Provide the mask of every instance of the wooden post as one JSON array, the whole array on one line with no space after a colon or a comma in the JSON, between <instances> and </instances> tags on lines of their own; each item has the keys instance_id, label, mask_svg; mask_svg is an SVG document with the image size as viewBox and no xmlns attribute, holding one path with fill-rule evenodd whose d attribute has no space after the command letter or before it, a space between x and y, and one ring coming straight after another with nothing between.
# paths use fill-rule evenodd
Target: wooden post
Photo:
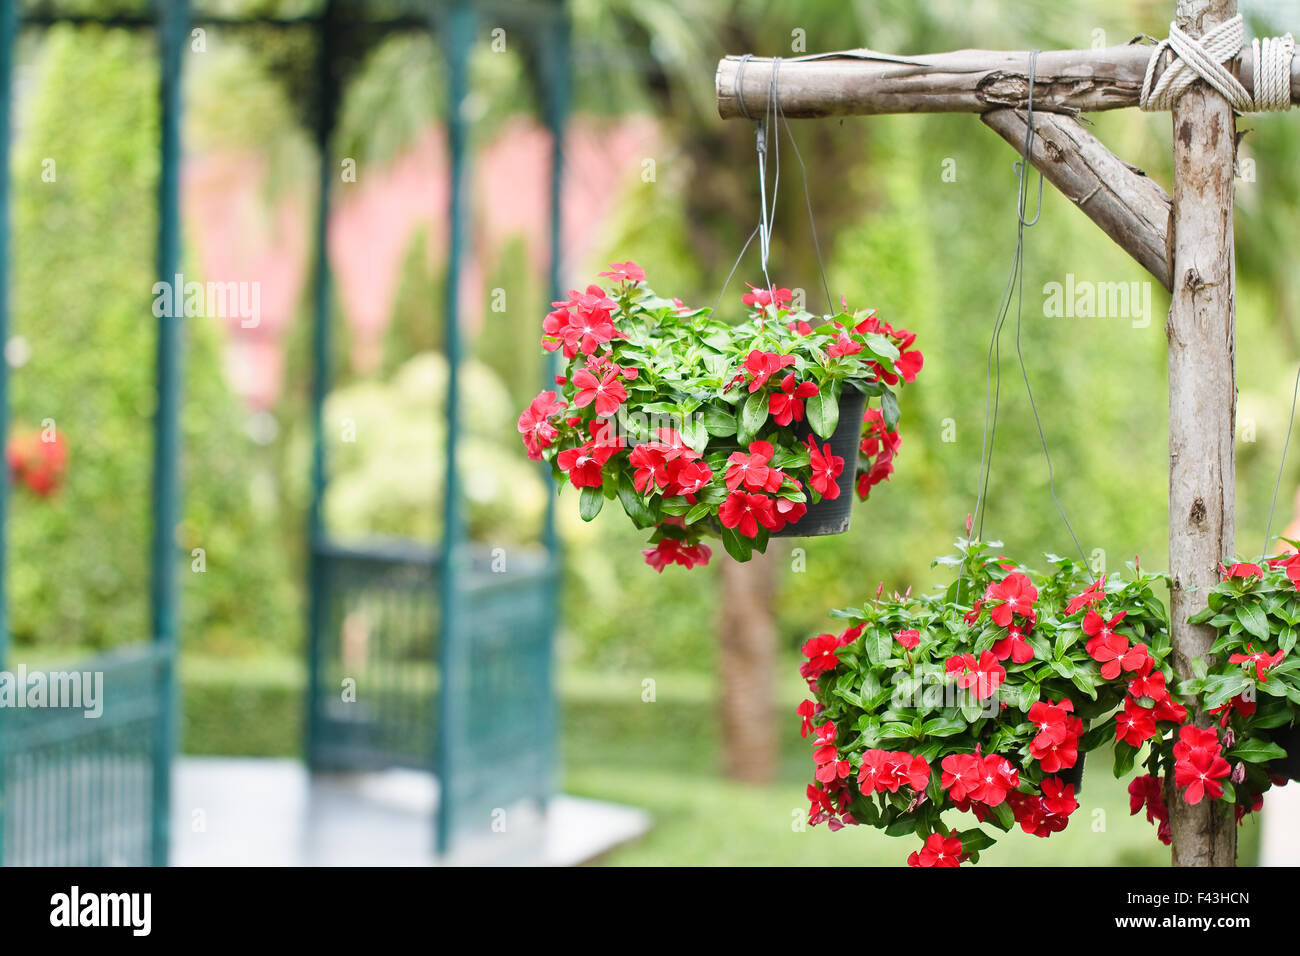
<instances>
[{"instance_id":1,"label":"wooden post","mask_svg":"<svg viewBox=\"0 0 1300 956\"><path fill-rule=\"evenodd\" d=\"M1235 116L1224 96L1198 81L1172 106L1174 160L1172 301L1167 324L1169 387L1169 563L1171 578L1171 627L1175 668L1180 678L1191 677L1191 660L1207 655L1215 637L1212 627L1188 625L1187 618L1207 605L1207 591L1219 581L1218 563L1232 559L1234 548L1235 464L1235 332L1233 200L1234 192ZM1173 864L1177 866L1232 866L1236 861L1236 827L1231 808L1216 800L1188 806L1168 782ZM1179 27L1195 38L1236 14L1236 0L1178 0L1177 17ZM1197 726L1208 726L1205 713L1194 714Z\"/></svg>"}]
</instances>

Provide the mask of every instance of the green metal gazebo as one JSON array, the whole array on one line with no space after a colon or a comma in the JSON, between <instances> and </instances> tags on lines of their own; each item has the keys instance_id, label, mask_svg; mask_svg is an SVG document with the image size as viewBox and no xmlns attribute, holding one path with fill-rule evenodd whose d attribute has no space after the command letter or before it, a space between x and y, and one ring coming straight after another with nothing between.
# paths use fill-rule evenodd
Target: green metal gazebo
<instances>
[{"instance_id":1,"label":"green metal gazebo","mask_svg":"<svg viewBox=\"0 0 1300 956\"><path fill-rule=\"evenodd\" d=\"M569 106L569 24L563 0L476 3L469 0L322 0L310 16L235 18L204 14L202 0L160 0L137 14L98 16L60 13L49 4L0 0L0 159L8 163L14 48L19 29L63 22L155 30L159 44L161 121L157 274L164 283L180 272L181 71L194 25L248 26L312 31L317 48L315 130L320 165L313 257L312 501L309 522L306 725L306 760L312 771L358 771L402 766L437 775L436 851L444 854L491 832L500 812L527 801L544 807L553 791L556 729L552 658L559 572L553 505L548 505L541 549L513 554L505 569L494 567L465 534L458 455L461 271L466 249L470 160L466 111L471 47L483 30L505 25L526 41L551 140L549 288L558 297L563 134ZM336 163L330 149L342 87L338 55L342 41L367 31L376 37L395 30L432 30L446 57L447 134L450 160L449 241L444 319L448 379L443 542L434 550L414 542L340 542L331 537L321 507L328 476L322 410L329 387L333 312L326 235ZM0 863L7 865L164 865L168 861L171 773L177 739L178 555L173 533L180 516L179 470L183 319L158 318L152 495L151 639L71 668L104 673L104 716L89 721L78 711L0 709ZM0 175L0 343L8 339L9 180ZM345 648L346 621L364 614L370 635L361 654ZM0 473L0 577L5 573L4 514L9 476ZM0 439L7 435L7 369L0 361ZM6 660L8 630L0 582L0 669ZM539 372L545 384L554 373L548 362Z\"/></svg>"}]
</instances>

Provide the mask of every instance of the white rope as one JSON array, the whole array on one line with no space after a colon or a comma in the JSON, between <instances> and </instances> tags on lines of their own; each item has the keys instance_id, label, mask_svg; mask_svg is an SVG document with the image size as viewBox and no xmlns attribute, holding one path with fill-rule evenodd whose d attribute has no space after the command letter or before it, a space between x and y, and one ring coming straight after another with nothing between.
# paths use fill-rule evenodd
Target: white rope
<instances>
[{"instance_id":1,"label":"white rope","mask_svg":"<svg viewBox=\"0 0 1300 956\"><path fill-rule=\"evenodd\" d=\"M1197 41L1171 22L1169 36L1158 44L1149 59L1140 97L1140 105L1143 110L1169 110L1180 95L1199 78L1223 95L1237 112L1280 111L1291 107L1291 68L1294 46L1292 35L1253 41L1254 65L1254 99L1225 64L1239 56L1244 43L1245 30L1243 17L1239 14L1213 28ZM1154 81L1155 68L1167 49L1175 54L1158 81Z\"/></svg>"}]
</instances>

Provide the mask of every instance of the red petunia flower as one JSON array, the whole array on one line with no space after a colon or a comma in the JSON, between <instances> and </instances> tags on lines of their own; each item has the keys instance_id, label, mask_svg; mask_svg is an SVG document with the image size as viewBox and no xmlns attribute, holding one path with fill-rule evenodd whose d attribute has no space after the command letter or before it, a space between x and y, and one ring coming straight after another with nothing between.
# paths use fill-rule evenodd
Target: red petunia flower
<instances>
[{"instance_id":1,"label":"red petunia flower","mask_svg":"<svg viewBox=\"0 0 1300 956\"><path fill-rule=\"evenodd\" d=\"M739 534L749 538L756 538L760 524L770 531L780 530L783 525L782 520L776 514L773 499L765 495L735 491L728 496L719 509L719 519L724 528L737 530Z\"/></svg>"},{"instance_id":2,"label":"red petunia flower","mask_svg":"<svg viewBox=\"0 0 1300 956\"><path fill-rule=\"evenodd\" d=\"M801 668L801 675L806 679L814 678L827 671L832 670L838 665L839 661L836 653L842 644L834 635L822 634L802 644L801 652L809 659Z\"/></svg>"},{"instance_id":3,"label":"red petunia flower","mask_svg":"<svg viewBox=\"0 0 1300 956\"><path fill-rule=\"evenodd\" d=\"M795 383L795 373L791 372L782 380L779 391L769 394L769 412L777 426L788 426L793 421L804 421L804 400L818 394L818 386L812 382Z\"/></svg>"},{"instance_id":4,"label":"red petunia flower","mask_svg":"<svg viewBox=\"0 0 1300 956\"><path fill-rule=\"evenodd\" d=\"M608 271L598 273L602 277L607 277L613 282L628 282L637 283L645 280L646 276L644 270L632 261L620 263L612 263Z\"/></svg>"},{"instance_id":5,"label":"red petunia flower","mask_svg":"<svg viewBox=\"0 0 1300 956\"><path fill-rule=\"evenodd\" d=\"M793 298L792 290L785 288L769 289L755 287L747 283L751 291L742 295L742 302L747 305L762 308L771 305L774 300L778 308L792 303Z\"/></svg>"},{"instance_id":6,"label":"red petunia flower","mask_svg":"<svg viewBox=\"0 0 1300 956\"><path fill-rule=\"evenodd\" d=\"M859 342L853 340L846 334L841 333L833 344L828 348L827 353L830 358L853 355L863 351L863 345Z\"/></svg>"},{"instance_id":7,"label":"red petunia flower","mask_svg":"<svg viewBox=\"0 0 1300 956\"><path fill-rule=\"evenodd\" d=\"M821 705L813 700L805 700L800 703L796 709L796 713L801 719L801 727L800 729L801 737L806 738L810 732L813 732L813 718L821 711Z\"/></svg>"},{"instance_id":8,"label":"red petunia flower","mask_svg":"<svg viewBox=\"0 0 1300 956\"><path fill-rule=\"evenodd\" d=\"M600 487L603 483L602 468L608 461L622 446L622 440L609 441L602 438L600 433L601 427L598 423L592 421L591 426L593 438L579 447L560 451L556 460L560 469L569 475L570 480L574 487Z\"/></svg>"},{"instance_id":9,"label":"red petunia flower","mask_svg":"<svg viewBox=\"0 0 1300 956\"><path fill-rule=\"evenodd\" d=\"M937 832L930 835L920 851L911 853L908 858L908 865L914 867L958 867L963 859L961 840L957 837L946 837Z\"/></svg>"},{"instance_id":10,"label":"red petunia flower","mask_svg":"<svg viewBox=\"0 0 1300 956\"><path fill-rule=\"evenodd\" d=\"M796 364L796 357L792 355L784 355L777 353L754 350L749 353L744 363L744 369L751 377L748 391L752 393L758 391L768 380L771 376L782 369Z\"/></svg>"},{"instance_id":11,"label":"red petunia flower","mask_svg":"<svg viewBox=\"0 0 1300 956\"><path fill-rule=\"evenodd\" d=\"M895 633L893 636L905 649L910 650L914 648L919 644L920 638L919 631L914 629L904 629Z\"/></svg>"},{"instance_id":12,"label":"red petunia flower","mask_svg":"<svg viewBox=\"0 0 1300 956\"><path fill-rule=\"evenodd\" d=\"M1016 665L1026 663L1034 658L1034 651L1032 647L1024 638L1024 633L1014 625L1009 627L1007 636L994 643L991 651L1000 662L1010 657Z\"/></svg>"},{"instance_id":13,"label":"red petunia flower","mask_svg":"<svg viewBox=\"0 0 1300 956\"><path fill-rule=\"evenodd\" d=\"M542 391L521 414L517 423L517 431L522 434L528 457L536 462L542 459L542 451L551 445L558 434L558 430L550 419L566 407L563 402L556 401L557 393L553 391Z\"/></svg>"},{"instance_id":14,"label":"red petunia flower","mask_svg":"<svg viewBox=\"0 0 1300 956\"><path fill-rule=\"evenodd\" d=\"M990 584L985 593L985 602L1002 602L992 607L990 616L994 623L1001 627L1007 627L1012 623L1012 614L1017 614L1031 622L1036 620L1033 605L1037 598L1037 590L1027 576L1018 572L1009 574L1001 581Z\"/></svg>"},{"instance_id":15,"label":"red petunia flower","mask_svg":"<svg viewBox=\"0 0 1300 956\"><path fill-rule=\"evenodd\" d=\"M946 661L945 670L948 674L957 674L957 686L962 689L974 688L976 698L980 701L992 696L1005 681L1007 673L990 651L984 651L977 662L972 654L954 656Z\"/></svg>"},{"instance_id":16,"label":"red petunia flower","mask_svg":"<svg viewBox=\"0 0 1300 956\"><path fill-rule=\"evenodd\" d=\"M1071 616L1081 609L1102 601L1105 597L1104 587L1105 573L1100 578L1090 585L1080 594L1071 600L1067 605L1065 611L1066 617Z\"/></svg>"},{"instance_id":17,"label":"red petunia flower","mask_svg":"<svg viewBox=\"0 0 1300 956\"><path fill-rule=\"evenodd\" d=\"M1184 801L1190 805L1197 805L1206 795L1211 799L1217 799L1223 795L1223 788L1220 781L1231 773L1231 767L1221 756L1198 753L1175 762L1175 783L1177 787L1184 788Z\"/></svg>"},{"instance_id":18,"label":"red petunia flower","mask_svg":"<svg viewBox=\"0 0 1300 956\"><path fill-rule=\"evenodd\" d=\"M687 544L672 538L664 538L653 548L642 550L646 562L660 573L670 564L677 564L690 569L694 567L707 565L712 554L711 548L703 543Z\"/></svg>"},{"instance_id":19,"label":"red petunia flower","mask_svg":"<svg viewBox=\"0 0 1300 956\"><path fill-rule=\"evenodd\" d=\"M1251 578L1262 578L1263 574L1262 570L1257 564L1249 563L1238 563L1226 568L1221 563L1220 568L1222 575L1225 579L1230 578L1240 578L1247 581Z\"/></svg>"},{"instance_id":20,"label":"red petunia flower","mask_svg":"<svg viewBox=\"0 0 1300 956\"><path fill-rule=\"evenodd\" d=\"M1287 651L1281 650L1272 655L1265 652L1254 652L1252 646L1248 644L1246 649L1252 653L1244 654L1238 653L1230 655L1228 662L1236 664L1255 664L1256 679L1261 682L1267 682L1267 671L1281 662L1285 658Z\"/></svg>"},{"instance_id":21,"label":"red petunia flower","mask_svg":"<svg viewBox=\"0 0 1300 956\"><path fill-rule=\"evenodd\" d=\"M831 500L838 498L840 490L836 480L844 470L844 459L833 454L829 442L819 451L814 436L808 435L807 444L810 455L810 471L809 483L824 499Z\"/></svg>"},{"instance_id":22,"label":"red petunia flower","mask_svg":"<svg viewBox=\"0 0 1300 956\"><path fill-rule=\"evenodd\" d=\"M781 487L785 476L781 471L769 465L770 460L775 453L774 447L767 441L755 441L750 443L748 452L734 452L729 456L726 474L726 483L729 491L736 491L742 483L748 490L774 492Z\"/></svg>"},{"instance_id":23,"label":"red petunia flower","mask_svg":"<svg viewBox=\"0 0 1300 956\"><path fill-rule=\"evenodd\" d=\"M1156 734L1156 730L1154 713L1152 709L1142 707L1133 697L1126 697L1123 713L1116 715L1116 740L1125 742L1137 748Z\"/></svg>"},{"instance_id":24,"label":"red petunia flower","mask_svg":"<svg viewBox=\"0 0 1300 956\"><path fill-rule=\"evenodd\" d=\"M1073 710L1073 703L1068 699L1063 699L1058 703L1054 703L1049 700L1045 702L1041 701L1035 703L1030 709L1027 715L1028 721L1036 726L1037 732L1031 745L1041 748L1062 744L1070 734L1070 715Z\"/></svg>"},{"instance_id":25,"label":"red petunia flower","mask_svg":"<svg viewBox=\"0 0 1300 956\"><path fill-rule=\"evenodd\" d=\"M619 380L620 372L617 368L609 369L599 379L587 368L581 368L573 376L573 383L577 389L572 404L579 409L594 403L598 417L608 417L614 415L622 403L627 400L628 393Z\"/></svg>"}]
</instances>

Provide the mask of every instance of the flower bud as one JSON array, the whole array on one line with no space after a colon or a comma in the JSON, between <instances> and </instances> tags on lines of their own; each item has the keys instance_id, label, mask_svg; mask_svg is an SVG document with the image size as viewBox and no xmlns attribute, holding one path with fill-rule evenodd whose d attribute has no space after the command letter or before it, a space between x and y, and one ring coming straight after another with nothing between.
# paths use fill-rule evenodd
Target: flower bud
<instances>
[{"instance_id":1,"label":"flower bud","mask_svg":"<svg viewBox=\"0 0 1300 956\"><path fill-rule=\"evenodd\" d=\"M1232 771L1230 779L1234 785L1238 785L1244 782L1246 775L1246 770L1244 762L1238 762Z\"/></svg>"}]
</instances>

